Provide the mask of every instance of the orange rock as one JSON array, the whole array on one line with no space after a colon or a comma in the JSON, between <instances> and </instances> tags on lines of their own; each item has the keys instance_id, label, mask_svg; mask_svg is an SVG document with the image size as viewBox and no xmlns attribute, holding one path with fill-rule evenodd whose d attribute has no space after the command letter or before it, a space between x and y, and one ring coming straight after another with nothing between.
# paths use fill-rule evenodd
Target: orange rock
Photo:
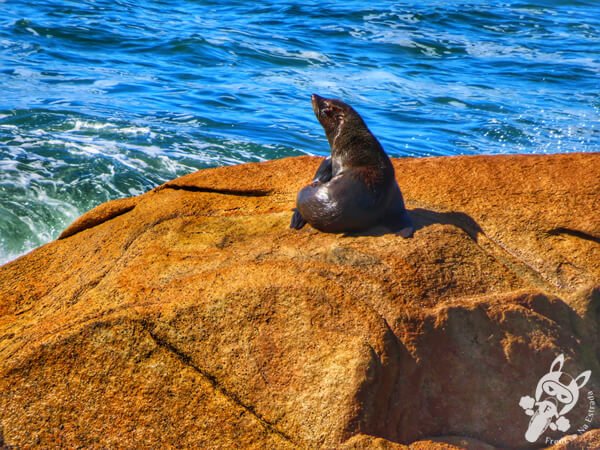
<instances>
[{"instance_id":1,"label":"orange rock","mask_svg":"<svg viewBox=\"0 0 600 450\"><path fill-rule=\"evenodd\" d=\"M0 446L83 447L308 448L532 448L567 434L548 430L534 446L523 438L530 419L519 405L520 397L530 395L557 355L566 355L565 370L574 376L588 369L593 372L576 407L568 415L571 435L586 423L589 431L600 427L600 411L589 417L588 391L600 399L600 157L597 153L564 155L395 159L398 180L418 229L409 240L388 234L352 236L324 234L307 227L299 232L288 228L297 190L309 180L320 159L305 157L205 170L176 179L139 197L110 202L85 213L56 240L0 268ZM598 430L563 439L556 449L578 448L598 443Z\"/></svg>"}]
</instances>

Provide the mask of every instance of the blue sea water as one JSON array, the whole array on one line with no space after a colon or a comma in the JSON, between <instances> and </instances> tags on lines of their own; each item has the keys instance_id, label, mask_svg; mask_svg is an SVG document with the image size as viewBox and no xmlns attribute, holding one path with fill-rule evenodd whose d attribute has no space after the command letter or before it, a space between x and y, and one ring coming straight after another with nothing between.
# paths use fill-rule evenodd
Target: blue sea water
<instances>
[{"instance_id":1,"label":"blue sea water","mask_svg":"<svg viewBox=\"0 0 600 450\"><path fill-rule=\"evenodd\" d=\"M600 1L462 1L282 1L260 2L179 0L0 0L0 264L52 239L78 215L106 200L139 194L160 183L199 168L307 154L325 155L329 148L310 107L310 93L339 97L354 105L391 155L402 156L598 151L600 134Z\"/></svg>"}]
</instances>

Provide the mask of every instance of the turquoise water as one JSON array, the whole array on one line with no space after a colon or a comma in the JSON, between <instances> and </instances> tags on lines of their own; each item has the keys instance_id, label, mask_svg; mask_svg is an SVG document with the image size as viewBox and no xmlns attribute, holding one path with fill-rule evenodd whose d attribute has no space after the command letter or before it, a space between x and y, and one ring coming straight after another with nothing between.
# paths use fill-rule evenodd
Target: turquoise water
<instances>
[{"instance_id":1,"label":"turquoise water","mask_svg":"<svg viewBox=\"0 0 600 450\"><path fill-rule=\"evenodd\" d=\"M108 199L139 194L160 183L199 168L306 154L327 154L327 143L310 107L310 93L340 97L356 107L392 156L408 156L595 151L599 149L600 71L600 1L473 2L280 1L261 3L230 1L116 1L0 0L0 207L0 264L52 239L79 214Z\"/></svg>"}]
</instances>

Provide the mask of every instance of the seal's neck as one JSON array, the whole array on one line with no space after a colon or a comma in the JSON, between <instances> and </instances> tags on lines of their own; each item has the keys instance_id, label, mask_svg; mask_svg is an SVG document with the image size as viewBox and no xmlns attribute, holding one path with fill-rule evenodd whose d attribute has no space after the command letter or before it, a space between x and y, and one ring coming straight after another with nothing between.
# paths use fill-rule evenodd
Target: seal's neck
<instances>
[{"instance_id":1,"label":"seal's neck","mask_svg":"<svg viewBox=\"0 0 600 450\"><path fill-rule=\"evenodd\" d=\"M335 175L335 165L341 170L347 167L376 167L382 169L393 170L391 162L379 142L359 116L350 118L344 118L339 127L327 136L330 144Z\"/></svg>"}]
</instances>

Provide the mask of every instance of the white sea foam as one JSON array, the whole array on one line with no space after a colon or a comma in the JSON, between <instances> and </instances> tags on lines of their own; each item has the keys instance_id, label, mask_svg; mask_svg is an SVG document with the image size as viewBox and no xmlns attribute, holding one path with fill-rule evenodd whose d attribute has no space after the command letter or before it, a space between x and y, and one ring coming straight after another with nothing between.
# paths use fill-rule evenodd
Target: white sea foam
<instances>
[{"instance_id":1,"label":"white sea foam","mask_svg":"<svg viewBox=\"0 0 600 450\"><path fill-rule=\"evenodd\" d=\"M312 50L290 50L260 41L261 42L245 43L241 43L242 46L251 49L251 50L260 52L279 57L288 58L306 61L314 61L322 63L326 63L330 61L328 57L322 53Z\"/></svg>"},{"instance_id":2,"label":"white sea foam","mask_svg":"<svg viewBox=\"0 0 600 450\"><path fill-rule=\"evenodd\" d=\"M14 160L0 160L0 170L5 172L10 171L16 171L18 163Z\"/></svg>"},{"instance_id":3,"label":"white sea foam","mask_svg":"<svg viewBox=\"0 0 600 450\"><path fill-rule=\"evenodd\" d=\"M115 131L122 133L129 134L147 134L151 138L155 137L155 133L151 132L150 128L148 127L127 127L123 128L119 128Z\"/></svg>"},{"instance_id":4,"label":"white sea foam","mask_svg":"<svg viewBox=\"0 0 600 450\"><path fill-rule=\"evenodd\" d=\"M39 73L35 71L28 69L24 67L19 67L13 70L13 75L17 75L23 78L33 79L34 78L39 78Z\"/></svg>"},{"instance_id":5,"label":"white sea foam","mask_svg":"<svg viewBox=\"0 0 600 450\"><path fill-rule=\"evenodd\" d=\"M466 108L467 106L466 104L459 101L453 100L448 102L449 105L460 108Z\"/></svg>"},{"instance_id":6,"label":"white sea foam","mask_svg":"<svg viewBox=\"0 0 600 450\"><path fill-rule=\"evenodd\" d=\"M119 80L111 79L101 79L103 80L98 80L94 81L93 85L97 87L104 88L112 87L117 85L121 82Z\"/></svg>"},{"instance_id":7,"label":"white sea foam","mask_svg":"<svg viewBox=\"0 0 600 450\"><path fill-rule=\"evenodd\" d=\"M18 253L5 253L7 254L0 253L0 266L1 266L10 262L27 253L30 250L28 250ZM0 0L0 4L1 3L5 0ZM0 248L4 247L0 245Z\"/></svg>"},{"instance_id":8,"label":"white sea foam","mask_svg":"<svg viewBox=\"0 0 600 450\"><path fill-rule=\"evenodd\" d=\"M108 122L103 123L101 122L81 120L78 119L73 122L73 128L66 131L71 132L76 132L88 130L96 131L97 130L107 130L116 133L142 135L147 135L150 140L157 136L149 127L145 126L138 127L136 126L128 126L122 127L114 123Z\"/></svg>"},{"instance_id":9,"label":"white sea foam","mask_svg":"<svg viewBox=\"0 0 600 450\"><path fill-rule=\"evenodd\" d=\"M73 127L70 131L78 131L88 129L94 130L98 130L117 126L111 123L106 123L94 122L82 120L75 120Z\"/></svg>"}]
</instances>

